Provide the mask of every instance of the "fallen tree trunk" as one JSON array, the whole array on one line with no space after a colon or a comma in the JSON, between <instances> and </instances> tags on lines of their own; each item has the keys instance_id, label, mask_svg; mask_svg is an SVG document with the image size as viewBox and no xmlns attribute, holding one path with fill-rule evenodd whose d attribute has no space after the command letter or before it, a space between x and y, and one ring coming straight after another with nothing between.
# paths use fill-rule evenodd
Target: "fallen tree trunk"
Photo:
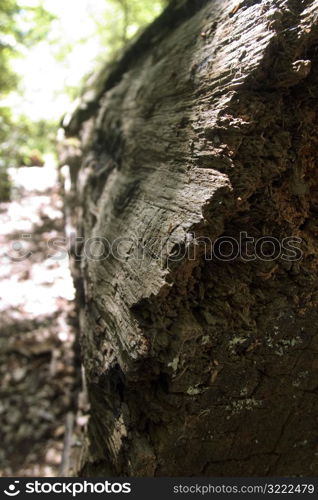
<instances>
[{"instance_id":1,"label":"fallen tree trunk","mask_svg":"<svg viewBox=\"0 0 318 500\"><path fill-rule=\"evenodd\" d=\"M126 52L123 57L106 75L100 74L97 87L84 96L80 107L65 123L66 135L81 138L82 161L73 184L76 208L71 213L77 224L77 235L84 238L74 270L80 314L82 354L87 376L91 410L88 447L82 461L80 474L100 474L164 476L314 475L318 473L317 440L318 341L317 332L317 223L318 201L317 166L318 56L317 1L276 0L212 1L188 0L174 3Z\"/></svg>"}]
</instances>

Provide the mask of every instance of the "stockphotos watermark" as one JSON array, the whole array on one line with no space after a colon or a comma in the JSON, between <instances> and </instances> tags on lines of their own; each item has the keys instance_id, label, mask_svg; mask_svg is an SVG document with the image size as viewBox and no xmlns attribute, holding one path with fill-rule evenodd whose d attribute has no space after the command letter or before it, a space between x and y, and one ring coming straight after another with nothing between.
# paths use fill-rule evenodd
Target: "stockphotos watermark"
<instances>
[{"instance_id":1,"label":"stockphotos watermark","mask_svg":"<svg viewBox=\"0 0 318 500\"><path fill-rule=\"evenodd\" d=\"M19 495L20 493L35 494L71 494L73 498L80 494L129 494L132 490L130 482L112 482L105 480L97 482L93 482L85 480L72 482L59 481L47 482L36 480L25 483L23 491L19 480L14 480L8 487L3 490L4 494L8 497L13 497Z\"/></svg>"},{"instance_id":2,"label":"stockphotos watermark","mask_svg":"<svg viewBox=\"0 0 318 500\"><path fill-rule=\"evenodd\" d=\"M197 236L193 233L187 233L183 242L174 242L168 238L150 238L146 239L137 235L124 236L111 240L100 236L96 236L86 239L73 233L68 237L61 237L51 238L46 241L46 258L57 261L62 260L71 255L73 259L78 260L84 259L94 261L103 261L109 259L125 262L129 260L142 261L151 259L160 261L163 266L186 259L195 260L199 257L209 261L215 260L225 262L230 262L239 260L246 263L258 260L263 261L277 261L296 262L302 260L303 252L301 248L303 242L301 238L295 236L285 237L281 239L271 236L254 237L245 232L240 232L237 237L229 236L222 236L216 239L212 239L207 236ZM21 234L19 238L12 242L6 256L13 261L20 262L32 257L36 244L31 233Z\"/></svg>"},{"instance_id":3,"label":"stockphotos watermark","mask_svg":"<svg viewBox=\"0 0 318 500\"><path fill-rule=\"evenodd\" d=\"M57 495L74 498L90 498L115 495L119 498L127 497L139 499L144 498L174 500L180 497L190 496L214 498L219 495L240 498L249 496L253 498L260 496L264 498L282 494L297 494L304 498L316 498L317 492L318 478L303 479L295 478L272 478L219 478L215 477L199 478L151 478L147 477L129 478L114 478L110 480L105 478L60 478L20 478L16 481L12 478L0 478L0 491L4 493L3 498L14 497L31 499L35 495L42 495L48 498Z\"/></svg>"}]
</instances>

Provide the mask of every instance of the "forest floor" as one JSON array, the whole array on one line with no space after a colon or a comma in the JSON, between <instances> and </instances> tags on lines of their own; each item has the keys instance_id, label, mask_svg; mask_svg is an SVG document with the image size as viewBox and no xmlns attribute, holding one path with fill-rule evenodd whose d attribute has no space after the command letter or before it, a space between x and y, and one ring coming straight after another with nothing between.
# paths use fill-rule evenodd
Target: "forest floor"
<instances>
[{"instance_id":1,"label":"forest floor","mask_svg":"<svg viewBox=\"0 0 318 500\"><path fill-rule=\"evenodd\" d=\"M70 432L69 428L76 398L78 374L74 367L74 343L76 319L74 304L74 292L66 253L63 257L49 247L48 242L64 236L64 219L56 167L52 166L9 169L14 187L11 203L0 203L1 225L0 244L0 395L0 437L1 441L0 458L0 476L44 477L56 476L60 473L66 432ZM75 414L75 422L83 426L85 417ZM28 252L30 256L22 258Z\"/></svg>"}]
</instances>

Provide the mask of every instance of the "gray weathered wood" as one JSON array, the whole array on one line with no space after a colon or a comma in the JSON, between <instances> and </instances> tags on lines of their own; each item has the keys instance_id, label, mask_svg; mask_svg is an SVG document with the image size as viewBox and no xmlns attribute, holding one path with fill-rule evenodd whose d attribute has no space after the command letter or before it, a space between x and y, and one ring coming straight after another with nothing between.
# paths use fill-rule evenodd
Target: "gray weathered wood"
<instances>
[{"instance_id":1,"label":"gray weathered wood","mask_svg":"<svg viewBox=\"0 0 318 500\"><path fill-rule=\"evenodd\" d=\"M81 326L81 342L91 404L90 446L81 466L84 474L110 473L125 475L229 475L314 475L318 473L317 444L317 309L318 293L317 270L317 76L317 1L276 0L176 1L106 75L99 75L98 91L84 95L82 104L65 125L67 135L80 137L83 155L77 179L73 219L86 242L75 270ZM267 235L280 239L293 236L302 238L302 261L265 260L224 262L204 259L202 244L196 245L193 236L215 239L223 234L236 238L243 231L255 238ZM98 237L112 242L121 237L121 258L111 255L103 260L89 259L87 240ZM177 249L187 249L194 258L172 259Z\"/></svg>"}]
</instances>

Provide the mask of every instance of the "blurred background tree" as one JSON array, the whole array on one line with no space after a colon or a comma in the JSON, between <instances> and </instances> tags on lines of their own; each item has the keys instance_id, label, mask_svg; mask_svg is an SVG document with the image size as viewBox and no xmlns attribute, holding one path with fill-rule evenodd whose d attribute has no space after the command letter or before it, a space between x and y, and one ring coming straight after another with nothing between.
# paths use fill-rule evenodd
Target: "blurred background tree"
<instances>
[{"instance_id":1,"label":"blurred background tree","mask_svg":"<svg viewBox=\"0 0 318 500\"><path fill-rule=\"evenodd\" d=\"M111 55L114 55L132 38L144 27L150 23L161 12L164 5L169 2L166 0L109 0L106 4L105 13L102 19L95 18L95 21L98 33L104 46L109 47Z\"/></svg>"},{"instance_id":2,"label":"blurred background tree","mask_svg":"<svg viewBox=\"0 0 318 500\"><path fill-rule=\"evenodd\" d=\"M125 44L157 16L169 0L66 0L1 0L0 8L0 196L2 200L9 197L9 185L6 172L8 167L33 164L42 165L48 154L54 155L56 133L62 116L79 94L89 75L116 57Z\"/></svg>"}]
</instances>

